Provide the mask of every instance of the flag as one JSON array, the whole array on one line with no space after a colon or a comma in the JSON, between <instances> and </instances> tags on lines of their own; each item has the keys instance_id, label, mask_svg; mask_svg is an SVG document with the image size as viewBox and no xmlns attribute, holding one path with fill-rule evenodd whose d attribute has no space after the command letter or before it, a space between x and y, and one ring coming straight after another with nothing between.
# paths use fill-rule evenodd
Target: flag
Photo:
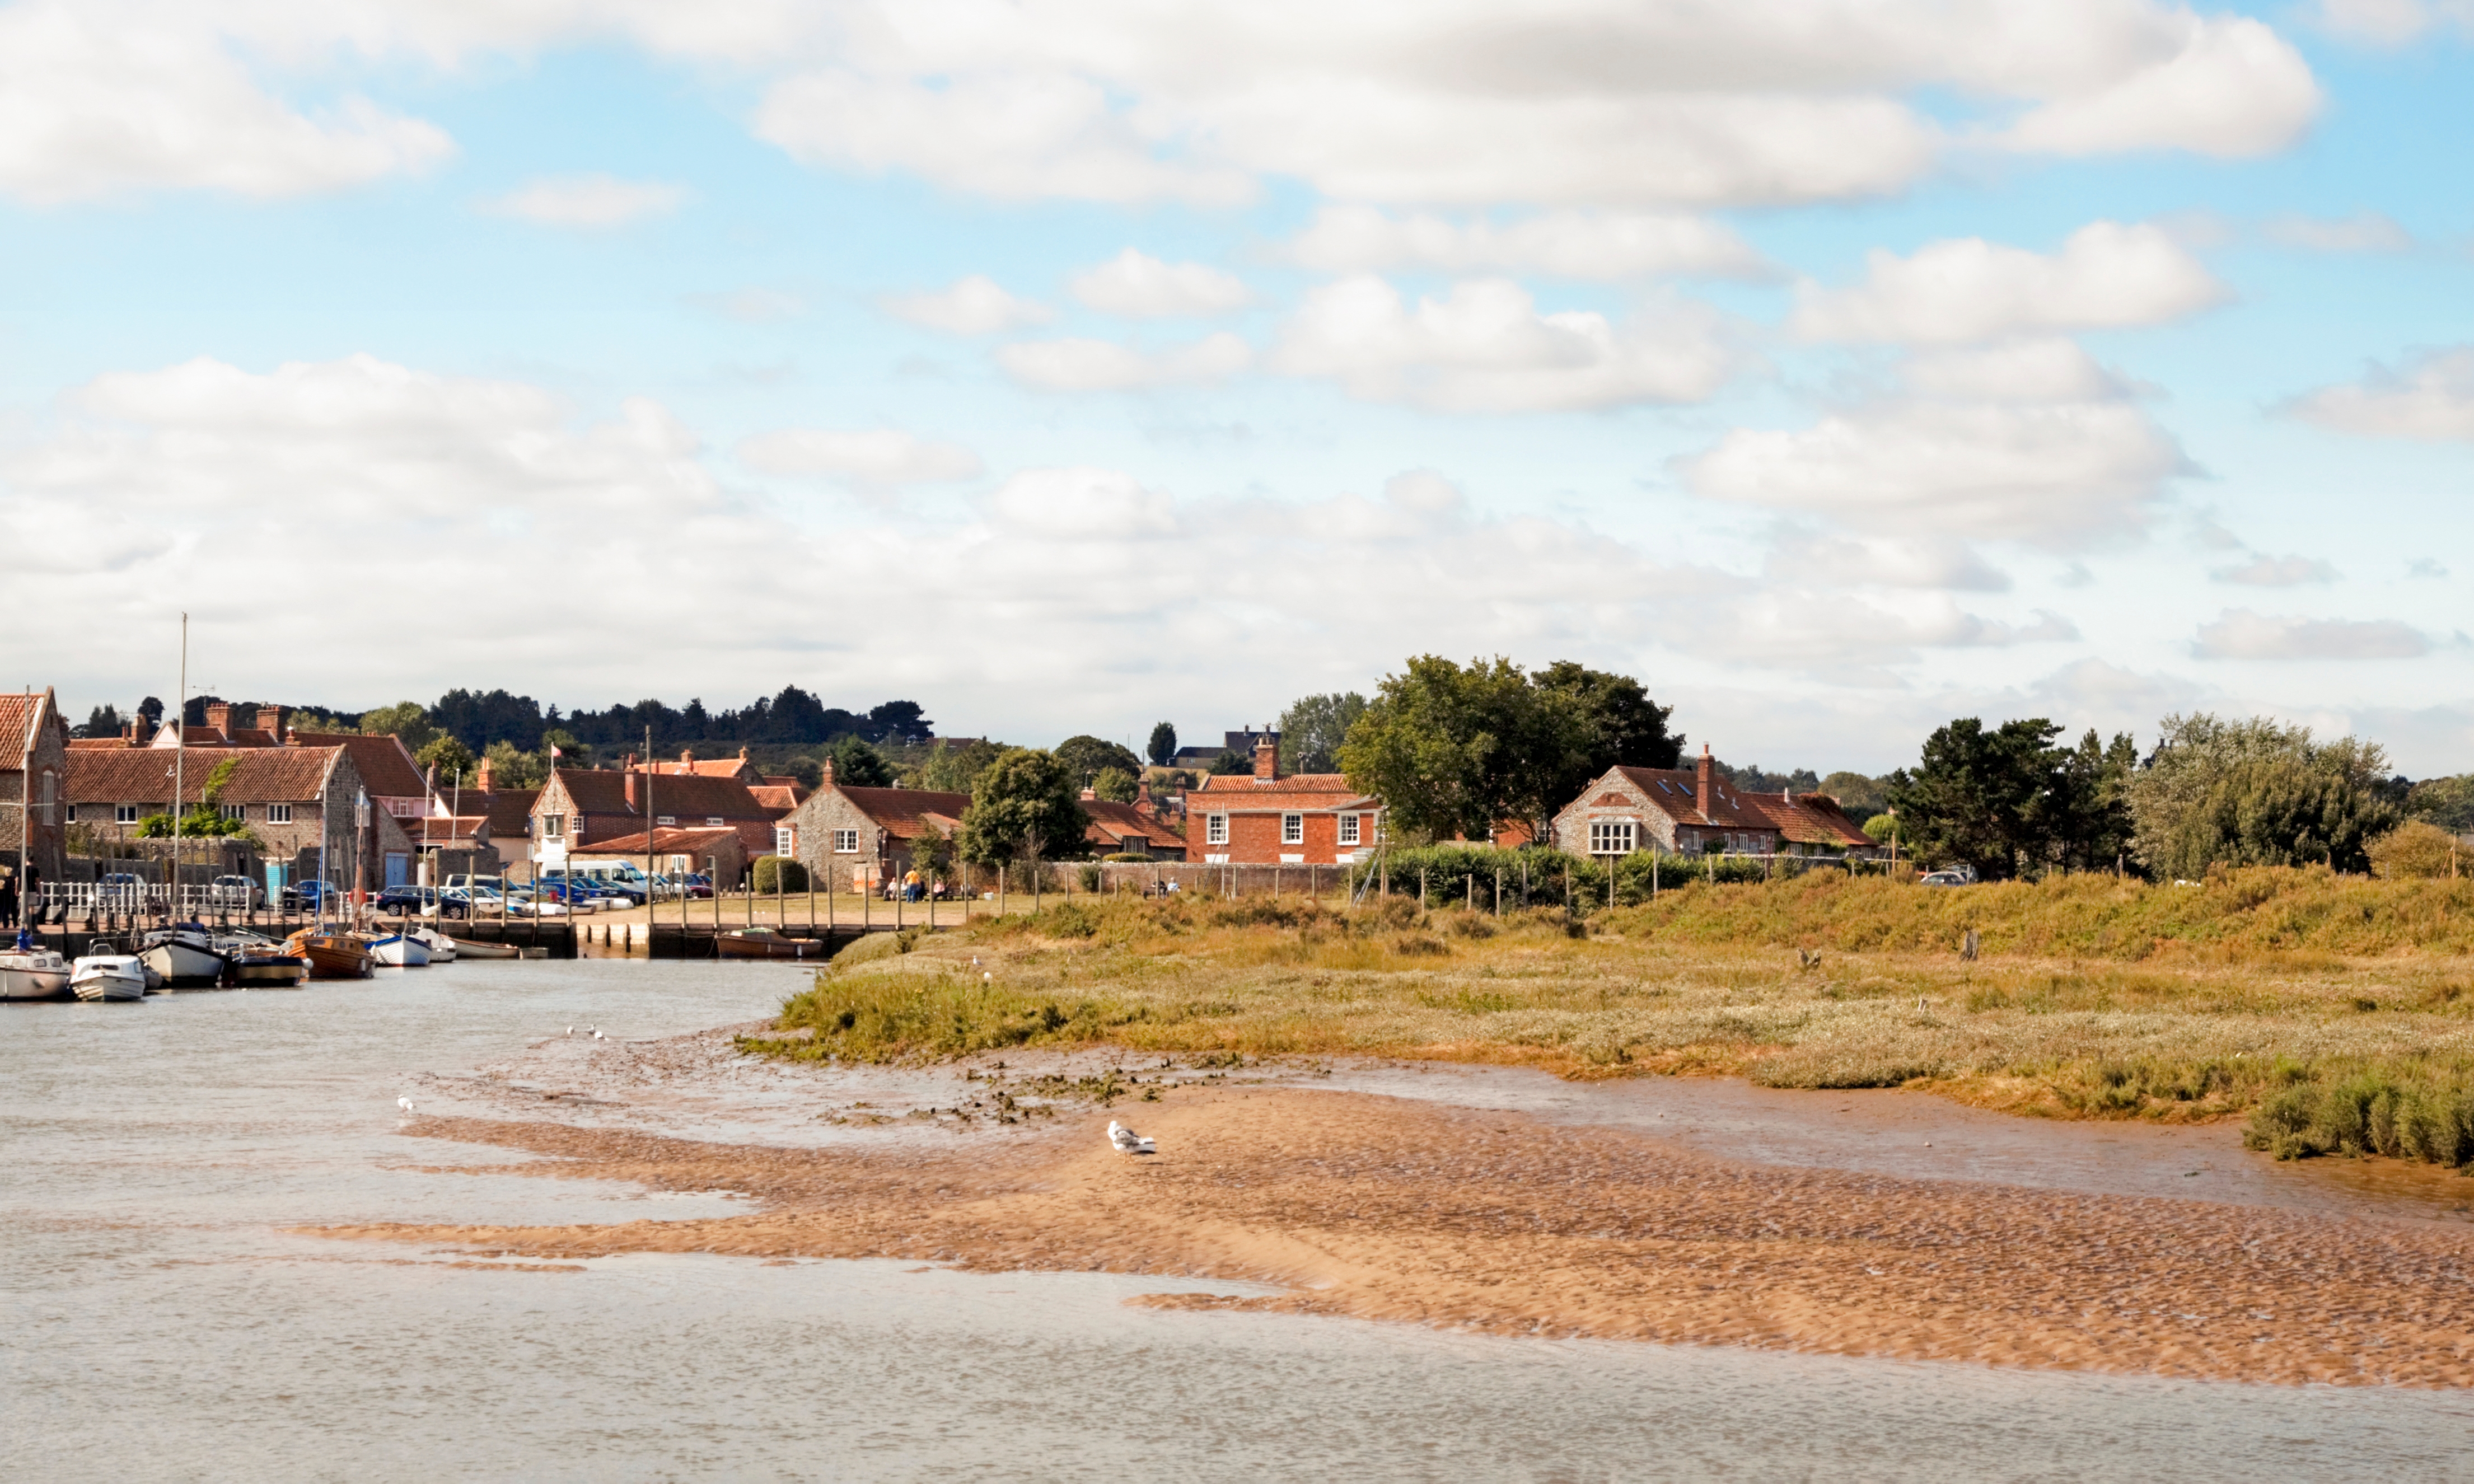
<instances>
[{"instance_id":1,"label":"flag","mask_svg":"<svg viewBox=\"0 0 2474 1484\"><path fill-rule=\"evenodd\" d=\"M562 750L554 744L549 748L549 754L551 758L555 759L563 756Z\"/></svg>"}]
</instances>

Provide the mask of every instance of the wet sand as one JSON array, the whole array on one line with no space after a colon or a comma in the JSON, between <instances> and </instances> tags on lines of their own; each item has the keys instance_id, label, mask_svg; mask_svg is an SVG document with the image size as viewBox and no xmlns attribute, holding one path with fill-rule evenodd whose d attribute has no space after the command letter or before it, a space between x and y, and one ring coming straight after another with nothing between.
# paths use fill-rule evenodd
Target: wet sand
<instances>
[{"instance_id":1,"label":"wet sand","mask_svg":"<svg viewBox=\"0 0 2474 1484\"><path fill-rule=\"evenodd\" d=\"M710 1252L760 1257L894 1257L975 1268L1129 1272L1277 1283L1287 1292L1271 1298L1160 1297L1161 1305L1289 1310L1527 1334L1619 1338L2247 1381L2460 1387L2474 1383L2474 1229L2462 1224L1721 1158L1623 1121L1381 1093L1225 1083L1168 1089L1163 1102L1119 1103L1115 1114L1159 1139L1158 1156L1129 1159L1104 1148L1105 1110L1067 1109L1031 1125L943 1132L913 1120L796 1144L703 1142L651 1130L596 1107L563 1114L587 1121L422 1116L405 1132L550 1156L513 1172L634 1180L658 1191L741 1191L757 1208L731 1218L570 1227L369 1226L320 1229L326 1235L449 1245L461 1254L575 1258L632 1252ZM1818 1120L1842 1105L1834 1094L1800 1094ZM659 1056L648 1048L587 1053L597 1060Z\"/></svg>"}]
</instances>

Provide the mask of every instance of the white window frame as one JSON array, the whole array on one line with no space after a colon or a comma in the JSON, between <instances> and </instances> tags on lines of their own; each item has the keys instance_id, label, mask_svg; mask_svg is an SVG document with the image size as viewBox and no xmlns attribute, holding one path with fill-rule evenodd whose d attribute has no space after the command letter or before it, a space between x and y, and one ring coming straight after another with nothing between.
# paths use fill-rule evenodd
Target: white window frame
<instances>
[{"instance_id":1,"label":"white window frame","mask_svg":"<svg viewBox=\"0 0 2474 1484\"><path fill-rule=\"evenodd\" d=\"M1304 815L1300 813L1283 813L1281 827L1281 844L1302 844L1304 840Z\"/></svg>"},{"instance_id":2,"label":"white window frame","mask_svg":"<svg viewBox=\"0 0 2474 1484\"><path fill-rule=\"evenodd\" d=\"M270 824L288 824L293 822L293 806L289 803L272 803L266 806L266 822Z\"/></svg>"},{"instance_id":3,"label":"white window frame","mask_svg":"<svg viewBox=\"0 0 2474 1484\"><path fill-rule=\"evenodd\" d=\"M1593 819L1589 821L1589 853L1592 856L1619 856L1632 854L1637 847L1638 830L1637 821L1626 818L1612 819Z\"/></svg>"},{"instance_id":4,"label":"white window frame","mask_svg":"<svg viewBox=\"0 0 2474 1484\"><path fill-rule=\"evenodd\" d=\"M54 809L58 802L58 774L47 769L42 775L41 781L40 799L36 809L39 822L47 827L53 822Z\"/></svg>"},{"instance_id":5,"label":"white window frame","mask_svg":"<svg viewBox=\"0 0 2474 1484\"><path fill-rule=\"evenodd\" d=\"M1225 814L1211 814L1206 815L1206 844L1224 845L1229 842L1228 816Z\"/></svg>"},{"instance_id":6,"label":"white window frame","mask_svg":"<svg viewBox=\"0 0 2474 1484\"><path fill-rule=\"evenodd\" d=\"M566 815L562 814L545 814L541 817L544 839L559 839L565 837Z\"/></svg>"},{"instance_id":7,"label":"white window frame","mask_svg":"<svg viewBox=\"0 0 2474 1484\"><path fill-rule=\"evenodd\" d=\"M795 828L790 826L777 826L774 831L774 852L776 856L788 858L795 855Z\"/></svg>"},{"instance_id":8,"label":"white window frame","mask_svg":"<svg viewBox=\"0 0 2474 1484\"><path fill-rule=\"evenodd\" d=\"M1346 814L1339 816L1339 831L1337 843L1342 846L1357 846L1361 843L1362 824L1363 816L1355 814Z\"/></svg>"},{"instance_id":9,"label":"white window frame","mask_svg":"<svg viewBox=\"0 0 2474 1484\"><path fill-rule=\"evenodd\" d=\"M837 854L859 854L861 849L861 832L856 829L837 829L834 833L834 852Z\"/></svg>"},{"instance_id":10,"label":"white window frame","mask_svg":"<svg viewBox=\"0 0 2474 1484\"><path fill-rule=\"evenodd\" d=\"M241 804L223 804L218 806L220 818L233 822L245 821L247 815L246 806Z\"/></svg>"},{"instance_id":11,"label":"white window frame","mask_svg":"<svg viewBox=\"0 0 2474 1484\"><path fill-rule=\"evenodd\" d=\"M127 804L115 804L113 808L113 819L116 824L127 825L136 824L139 818L139 806Z\"/></svg>"}]
</instances>

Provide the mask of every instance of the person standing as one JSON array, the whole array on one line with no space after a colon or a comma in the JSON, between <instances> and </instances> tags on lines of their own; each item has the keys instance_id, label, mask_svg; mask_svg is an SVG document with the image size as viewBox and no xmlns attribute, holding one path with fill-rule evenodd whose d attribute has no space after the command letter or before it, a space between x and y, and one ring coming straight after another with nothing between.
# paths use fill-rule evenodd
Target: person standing
<instances>
[{"instance_id":1,"label":"person standing","mask_svg":"<svg viewBox=\"0 0 2474 1484\"><path fill-rule=\"evenodd\" d=\"M13 870L0 867L0 927L13 927L17 925L19 898L16 878Z\"/></svg>"}]
</instances>

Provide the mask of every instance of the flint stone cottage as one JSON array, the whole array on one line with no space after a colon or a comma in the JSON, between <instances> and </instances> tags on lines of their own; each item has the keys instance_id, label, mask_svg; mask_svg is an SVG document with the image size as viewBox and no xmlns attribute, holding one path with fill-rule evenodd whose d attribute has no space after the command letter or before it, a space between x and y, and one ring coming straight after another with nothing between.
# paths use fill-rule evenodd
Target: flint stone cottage
<instances>
[{"instance_id":1,"label":"flint stone cottage","mask_svg":"<svg viewBox=\"0 0 2474 1484\"><path fill-rule=\"evenodd\" d=\"M1714 763L1706 746L1695 769L1661 769L1617 766L1590 784L1552 820L1551 837L1558 847L1577 855L1622 856L1643 849L1668 854L1799 855L1869 859L1878 849L1827 794L1742 793L1715 776Z\"/></svg>"},{"instance_id":2,"label":"flint stone cottage","mask_svg":"<svg viewBox=\"0 0 2474 1484\"><path fill-rule=\"evenodd\" d=\"M819 788L779 821L775 853L795 859L821 879L831 877L839 888L866 891L901 876L910 868L913 843L929 829L950 839L971 802L970 794L928 790L845 787L836 782L831 760L827 758Z\"/></svg>"},{"instance_id":3,"label":"flint stone cottage","mask_svg":"<svg viewBox=\"0 0 2474 1484\"><path fill-rule=\"evenodd\" d=\"M1187 859L1213 864L1329 864L1365 859L1381 838L1383 804L1350 788L1344 774L1279 775L1275 739L1267 733L1255 739L1252 775L1208 775L1186 794Z\"/></svg>"},{"instance_id":4,"label":"flint stone cottage","mask_svg":"<svg viewBox=\"0 0 2474 1484\"><path fill-rule=\"evenodd\" d=\"M347 747L288 746L205 748L189 755L179 769L182 810L205 802L205 791L227 762L231 768L218 791L217 806L225 817L244 826L262 842L264 859L287 864L295 880L317 875L323 846L327 878L345 889L404 884L411 879L417 848L400 820L373 805L365 831L357 820L357 802L366 788ZM68 753L67 792L75 827L93 842L133 839L140 819L171 812L176 755L148 747L77 748Z\"/></svg>"},{"instance_id":5,"label":"flint stone cottage","mask_svg":"<svg viewBox=\"0 0 2474 1484\"><path fill-rule=\"evenodd\" d=\"M657 774L631 767L621 771L555 768L531 806L532 858L538 868L560 869L571 855L598 851L603 841L620 837L641 837L648 829L730 829L737 834L748 857L768 853L776 842L775 816L737 777Z\"/></svg>"},{"instance_id":6,"label":"flint stone cottage","mask_svg":"<svg viewBox=\"0 0 2474 1484\"><path fill-rule=\"evenodd\" d=\"M59 880L64 867L64 788L69 738L52 689L42 691L0 693L0 862L24 884L29 865L40 880Z\"/></svg>"}]
</instances>

